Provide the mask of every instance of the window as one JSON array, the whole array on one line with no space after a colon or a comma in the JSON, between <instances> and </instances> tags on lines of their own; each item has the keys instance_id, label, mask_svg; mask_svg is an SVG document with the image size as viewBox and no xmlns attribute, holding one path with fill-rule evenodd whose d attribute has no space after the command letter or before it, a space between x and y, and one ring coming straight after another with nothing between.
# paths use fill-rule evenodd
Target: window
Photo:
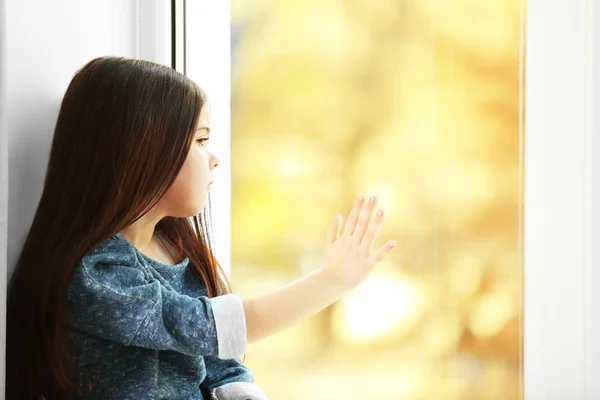
<instances>
[{"instance_id":1,"label":"window","mask_svg":"<svg viewBox=\"0 0 600 400\"><path fill-rule=\"evenodd\" d=\"M327 398L425 398L487 399L593 398L600 390L593 378L593 368L600 355L590 341L600 330L592 312L599 303L591 264L599 256L592 243L596 236L593 171L598 169L592 139L595 90L593 75L595 15L590 0L578 0L551 5L539 0L522 0L479 2L466 0L407 2L232 2L230 26L227 4L187 2L187 56L199 59L197 72L188 71L221 105L222 157L231 163L231 215L227 182L222 180L222 196L213 209L221 208L221 221L231 221L232 273L238 292L245 296L273 288L318 267L322 239L333 212L343 212L359 191L378 194L389 216L382 237L394 237L402 245L363 287L329 310L305 323L250 347L247 362L270 397ZM222 230L217 242L222 262L229 254L229 232ZM191 46L191 25L197 29Z\"/></svg>"},{"instance_id":2,"label":"window","mask_svg":"<svg viewBox=\"0 0 600 400\"><path fill-rule=\"evenodd\" d=\"M522 165L521 52L523 11L520 1L404 1L380 2L235 2L232 6L233 55L232 76L232 272L239 289L250 295L277 286L319 267L325 233L335 211L346 215L357 194L378 194L388 215L381 237L398 239L399 248L360 288L309 321L255 345L246 359L271 397L291 399L519 399L522 391Z\"/></svg>"}]
</instances>

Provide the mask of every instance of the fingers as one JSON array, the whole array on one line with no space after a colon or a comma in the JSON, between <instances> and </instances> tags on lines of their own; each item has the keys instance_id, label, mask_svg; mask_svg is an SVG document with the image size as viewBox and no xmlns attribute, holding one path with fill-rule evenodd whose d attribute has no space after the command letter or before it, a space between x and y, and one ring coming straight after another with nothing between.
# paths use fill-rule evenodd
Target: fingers
<instances>
[{"instance_id":1,"label":"fingers","mask_svg":"<svg viewBox=\"0 0 600 400\"><path fill-rule=\"evenodd\" d=\"M373 245L379 234L379 230L384 217L384 213L383 210L379 210L376 214L374 218L369 225L368 230L366 234L362 239L360 250L360 254L367 256L370 254Z\"/></svg>"},{"instance_id":2,"label":"fingers","mask_svg":"<svg viewBox=\"0 0 600 400\"><path fill-rule=\"evenodd\" d=\"M340 236L340 228L342 223L342 219L341 215L335 213L333 222L331 224L329 229L327 233L326 244L330 244L336 241Z\"/></svg>"},{"instance_id":3,"label":"fingers","mask_svg":"<svg viewBox=\"0 0 600 400\"><path fill-rule=\"evenodd\" d=\"M367 260L367 264L370 266L373 266L382 261L382 259L394 249L396 245L394 241L389 241L388 243L375 252L371 254Z\"/></svg>"},{"instance_id":4,"label":"fingers","mask_svg":"<svg viewBox=\"0 0 600 400\"><path fill-rule=\"evenodd\" d=\"M375 196L371 196L371 197L365 209L362 210L356 227L353 234L353 242L355 246L360 246L366 231L372 218L372 215L378 200Z\"/></svg>"},{"instance_id":5,"label":"fingers","mask_svg":"<svg viewBox=\"0 0 600 400\"><path fill-rule=\"evenodd\" d=\"M343 236L351 236L354 232L361 210L363 206L364 200L364 196L360 195L357 200L346 222L344 229Z\"/></svg>"}]
</instances>

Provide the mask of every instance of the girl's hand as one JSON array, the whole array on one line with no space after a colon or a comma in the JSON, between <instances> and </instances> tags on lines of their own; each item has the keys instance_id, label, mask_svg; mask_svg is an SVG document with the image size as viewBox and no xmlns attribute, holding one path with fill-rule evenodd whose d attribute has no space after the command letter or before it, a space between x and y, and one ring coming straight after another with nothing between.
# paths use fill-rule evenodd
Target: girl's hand
<instances>
[{"instance_id":1,"label":"girl's hand","mask_svg":"<svg viewBox=\"0 0 600 400\"><path fill-rule=\"evenodd\" d=\"M372 270L374 266L393 250L395 242L391 241L373 253L372 247L378 235L380 226L384 216L383 210L378 210L373 219L373 212L377 203L377 198L373 195L365 206L365 197L360 195L349 216L342 235L340 237L340 230L342 223L342 218L339 214L335 214L334 219L327 234L327 239L325 248L323 273L336 284L340 284L346 289L352 289L360 284Z\"/></svg>"}]
</instances>

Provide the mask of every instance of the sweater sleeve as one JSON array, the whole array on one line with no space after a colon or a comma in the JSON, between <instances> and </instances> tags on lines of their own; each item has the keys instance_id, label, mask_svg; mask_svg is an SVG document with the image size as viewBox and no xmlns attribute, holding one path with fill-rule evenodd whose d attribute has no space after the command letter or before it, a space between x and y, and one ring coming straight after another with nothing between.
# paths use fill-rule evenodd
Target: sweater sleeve
<instances>
[{"instance_id":1,"label":"sweater sleeve","mask_svg":"<svg viewBox=\"0 0 600 400\"><path fill-rule=\"evenodd\" d=\"M209 356L204 358L206 369L206 377L201 386L201 388L207 391L211 399L224 400L238 400L242 399L261 400L268 400L267 396L261 388L254 384L254 377L250 370L245 366L239 358L224 360Z\"/></svg>"},{"instance_id":2,"label":"sweater sleeve","mask_svg":"<svg viewBox=\"0 0 600 400\"><path fill-rule=\"evenodd\" d=\"M237 357L246 352L247 343L244 309L240 298L232 293L212 298L204 297L195 298L180 294L164 286L157 280L147 279L142 270L134 266L123 265L124 257L106 254L98 256L85 258L75 270L67 292L67 305L75 320L75 328L84 333L125 345L160 350L170 350L189 355L210 356L226 359Z\"/></svg>"}]
</instances>

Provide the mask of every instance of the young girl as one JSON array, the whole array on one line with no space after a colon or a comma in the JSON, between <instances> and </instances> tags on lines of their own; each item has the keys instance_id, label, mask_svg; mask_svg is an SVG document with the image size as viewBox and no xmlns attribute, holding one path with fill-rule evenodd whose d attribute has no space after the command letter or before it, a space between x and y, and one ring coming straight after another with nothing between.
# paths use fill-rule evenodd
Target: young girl
<instances>
[{"instance_id":1,"label":"young girl","mask_svg":"<svg viewBox=\"0 0 600 400\"><path fill-rule=\"evenodd\" d=\"M342 217L336 213L327 235L323 268L283 288L245 301L232 293L208 242L206 223L210 210L204 206L219 161L209 148L210 113L205 94L191 80L169 68L150 62L105 56L92 60L75 74L65 94L58 117L41 200L9 286L7 336L7 399L217 399L221 400L268 399L262 390L253 384L254 377L238 358L245 353L247 344L265 338L326 308L360 283L372 269L394 246L393 241L372 252L384 212L374 213L377 199L358 198L342 231Z\"/></svg>"}]
</instances>

